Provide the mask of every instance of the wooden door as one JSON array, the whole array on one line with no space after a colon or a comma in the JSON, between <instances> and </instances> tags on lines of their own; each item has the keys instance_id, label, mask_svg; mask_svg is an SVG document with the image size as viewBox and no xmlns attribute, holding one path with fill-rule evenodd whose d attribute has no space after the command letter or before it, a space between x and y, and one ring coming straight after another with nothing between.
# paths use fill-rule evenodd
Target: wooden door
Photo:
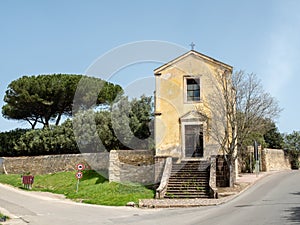
<instances>
[{"instance_id":1,"label":"wooden door","mask_svg":"<svg viewBox=\"0 0 300 225\"><path fill-rule=\"evenodd\" d=\"M185 125L185 149L185 157L203 157L203 126L201 125Z\"/></svg>"}]
</instances>

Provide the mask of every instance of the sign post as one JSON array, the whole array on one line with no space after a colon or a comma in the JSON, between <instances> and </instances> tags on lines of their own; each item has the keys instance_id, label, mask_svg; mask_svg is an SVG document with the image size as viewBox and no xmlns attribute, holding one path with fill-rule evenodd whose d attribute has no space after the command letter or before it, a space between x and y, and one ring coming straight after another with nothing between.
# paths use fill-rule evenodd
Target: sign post
<instances>
[{"instance_id":1,"label":"sign post","mask_svg":"<svg viewBox=\"0 0 300 225\"><path fill-rule=\"evenodd\" d=\"M83 173L80 171L83 171L85 167L84 166L83 164L77 164L76 166L77 172L75 176L77 179L76 192L78 192L80 179L83 177Z\"/></svg>"},{"instance_id":2,"label":"sign post","mask_svg":"<svg viewBox=\"0 0 300 225\"><path fill-rule=\"evenodd\" d=\"M259 157L258 148L258 144L255 140L254 142L254 151L255 167L256 175L258 178L259 170Z\"/></svg>"}]
</instances>

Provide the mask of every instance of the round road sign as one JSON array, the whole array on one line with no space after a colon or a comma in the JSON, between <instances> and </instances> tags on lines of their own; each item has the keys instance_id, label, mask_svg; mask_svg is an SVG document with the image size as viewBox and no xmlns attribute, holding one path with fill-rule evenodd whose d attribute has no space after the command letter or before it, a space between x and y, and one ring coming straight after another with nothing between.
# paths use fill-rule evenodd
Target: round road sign
<instances>
[{"instance_id":1,"label":"round road sign","mask_svg":"<svg viewBox=\"0 0 300 225\"><path fill-rule=\"evenodd\" d=\"M80 170L78 171L84 170L85 166L82 164L78 164L77 166L77 170Z\"/></svg>"},{"instance_id":2,"label":"round road sign","mask_svg":"<svg viewBox=\"0 0 300 225\"><path fill-rule=\"evenodd\" d=\"M83 177L83 173L81 172L77 172L76 174L76 178L79 179L81 179Z\"/></svg>"}]
</instances>

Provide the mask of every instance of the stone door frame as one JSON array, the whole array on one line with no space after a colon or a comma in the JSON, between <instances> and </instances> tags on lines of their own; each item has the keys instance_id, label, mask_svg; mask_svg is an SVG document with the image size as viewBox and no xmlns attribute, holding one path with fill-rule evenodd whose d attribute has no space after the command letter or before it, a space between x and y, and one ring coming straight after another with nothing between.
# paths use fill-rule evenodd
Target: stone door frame
<instances>
[{"instance_id":1,"label":"stone door frame","mask_svg":"<svg viewBox=\"0 0 300 225\"><path fill-rule=\"evenodd\" d=\"M207 117L204 115L197 111L191 111L181 117L180 119L181 133L181 159L185 159L200 160L204 158L206 154L205 153L205 140L207 125ZM203 156L201 157L186 157L185 140L185 126L188 125L193 125L202 126L203 138Z\"/></svg>"}]
</instances>

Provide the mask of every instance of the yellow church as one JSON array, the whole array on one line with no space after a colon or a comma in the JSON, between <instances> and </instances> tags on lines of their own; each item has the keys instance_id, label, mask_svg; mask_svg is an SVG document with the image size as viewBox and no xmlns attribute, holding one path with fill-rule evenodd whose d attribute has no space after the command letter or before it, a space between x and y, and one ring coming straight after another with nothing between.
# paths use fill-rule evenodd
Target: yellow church
<instances>
[{"instance_id":1,"label":"yellow church","mask_svg":"<svg viewBox=\"0 0 300 225\"><path fill-rule=\"evenodd\" d=\"M232 74L232 67L226 64L193 50L192 50L158 68L154 72L156 80L155 103L155 130L156 152L156 156L172 156L181 159L207 159L211 154L218 155L218 146L210 134L213 112L219 110L214 108L218 104L210 104L212 98L221 98L218 88L218 76L222 76L225 71Z\"/></svg>"},{"instance_id":2,"label":"yellow church","mask_svg":"<svg viewBox=\"0 0 300 225\"><path fill-rule=\"evenodd\" d=\"M172 179L178 183L178 176L181 171L189 172L187 171L200 167L207 171L207 180L208 184L204 187L205 191L202 194L194 192L184 197L189 197L187 198L206 196L215 197L216 176L218 176L218 166L215 161L216 155L221 155L218 137L222 131L222 126L227 123L225 113L219 105L224 104L224 100L221 89L219 84L220 78L226 74L231 76L233 67L194 50L191 50L154 70L155 80L155 120L154 124L155 134L155 155L157 167L155 173L155 179L161 184L157 192L158 198L169 196L173 196L182 197L183 189L171 192L177 188L172 186ZM177 174L177 178L170 175L174 173L174 169ZM201 174L195 174L195 179L199 178ZM193 176L191 171L185 176ZM168 157L169 159L169 164L173 169L168 168Z\"/></svg>"}]
</instances>

